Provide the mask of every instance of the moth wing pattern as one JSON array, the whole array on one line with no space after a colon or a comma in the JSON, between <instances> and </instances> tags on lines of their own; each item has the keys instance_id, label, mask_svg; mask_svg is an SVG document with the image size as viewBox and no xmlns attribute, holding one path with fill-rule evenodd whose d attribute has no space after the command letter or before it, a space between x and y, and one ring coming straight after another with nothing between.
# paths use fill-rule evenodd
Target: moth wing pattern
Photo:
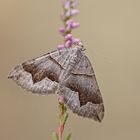
<instances>
[{"instance_id":1,"label":"moth wing pattern","mask_svg":"<svg viewBox=\"0 0 140 140\"><path fill-rule=\"evenodd\" d=\"M85 54L81 51L81 57L79 58L79 62L77 63L72 71L70 76L66 83L66 86L76 92L73 92L73 98L67 91L66 93L68 94L64 94L65 97L67 101L66 102L67 105L73 112L78 114L78 115L90 118L94 118L96 120L100 121L103 119L104 115L104 107L102 98L96 79L95 74L93 70L92 66L89 60ZM77 97L77 104L75 101ZM78 102L79 100L79 104ZM74 95L75 94L77 95Z\"/></svg>"},{"instance_id":2,"label":"moth wing pattern","mask_svg":"<svg viewBox=\"0 0 140 140\"><path fill-rule=\"evenodd\" d=\"M27 61L17 66L10 72L9 77L9 78L13 79L16 83L26 90L30 91L33 93L37 93L42 95L56 93L64 96L64 102L72 111L80 116L90 118L100 122L103 119L104 115L104 109L103 100L97 83L94 71L90 62L86 55L84 53L82 49L78 46L75 46L71 48L65 48L61 50L57 50L34 59L30 60Z\"/></svg>"},{"instance_id":3,"label":"moth wing pattern","mask_svg":"<svg viewBox=\"0 0 140 140\"><path fill-rule=\"evenodd\" d=\"M52 81L48 78L47 77L41 81L36 83L33 83L32 76L31 74L24 70L22 64L21 64L17 66L11 71L11 72L8 77L9 78L11 78L13 80L20 86L24 89L28 91L31 91L33 93L41 94L43 95L47 93L48 94L54 93L57 89L58 85L56 82Z\"/></svg>"},{"instance_id":4,"label":"moth wing pattern","mask_svg":"<svg viewBox=\"0 0 140 140\"><path fill-rule=\"evenodd\" d=\"M94 74L94 72L90 62L85 54L81 51L81 54L79 60L78 58L78 62L75 66L71 73L76 75L80 74L78 75L89 75L89 76Z\"/></svg>"},{"instance_id":5,"label":"moth wing pattern","mask_svg":"<svg viewBox=\"0 0 140 140\"><path fill-rule=\"evenodd\" d=\"M60 86L58 91L57 94L65 96L64 97L64 102L67 107L71 110L72 110L72 112L77 114L79 116L88 118L93 119L96 121L97 121L101 122L104 116L104 107L103 103L97 104L91 103L93 102L88 102L84 105L81 106L79 98L79 93L72 90L71 89L64 86Z\"/></svg>"},{"instance_id":6,"label":"moth wing pattern","mask_svg":"<svg viewBox=\"0 0 140 140\"><path fill-rule=\"evenodd\" d=\"M27 61L15 67L10 73L8 77L12 79L19 85L26 90L30 91L34 93L43 94L56 93L54 92L58 89L59 85L57 82L59 80L59 76L63 67L59 62L60 62L59 59L63 65L65 64L65 60L68 59L69 55L65 55L67 54L67 51L66 50L62 50L58 51L57 50L50 53L46 54L40 57L30 60Z\"/></svg>"}]
</instances>

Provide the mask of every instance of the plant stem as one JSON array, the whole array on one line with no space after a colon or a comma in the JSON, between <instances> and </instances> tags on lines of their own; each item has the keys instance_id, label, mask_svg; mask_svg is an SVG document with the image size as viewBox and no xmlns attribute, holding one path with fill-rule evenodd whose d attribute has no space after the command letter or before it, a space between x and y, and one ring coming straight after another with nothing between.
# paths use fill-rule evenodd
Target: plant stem
<instances>
[{"instance_id":1,"label":"plant stem","mask_svg":"<svg viewBox=\"0 0 140 140\"><path fill-rule=\"evenodd\" d=\"M64 104L64 97L61 95L60 94L58 98L59 104L59 111L60 109L59 116L59 129L58 127L59 140L62 140L64 128L65 124L67 120L68 116L67 110Z\"/></svg>"},{"instance_id":2,"label":"plant stem","mask_svg":"<svg viewBox=\"0 0 140 140\"><path fill-rule=\"evenodd\" d=\"M64 124L60 124L59 129L59 140L62 140L62 137L64 128Z\"/></svg>"}]
</instances>

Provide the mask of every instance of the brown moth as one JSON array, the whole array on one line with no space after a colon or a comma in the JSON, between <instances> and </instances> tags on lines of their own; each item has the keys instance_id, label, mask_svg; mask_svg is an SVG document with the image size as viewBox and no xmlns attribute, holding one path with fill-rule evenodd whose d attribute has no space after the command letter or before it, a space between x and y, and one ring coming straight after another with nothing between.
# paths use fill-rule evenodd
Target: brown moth
<instances>
[{"instance_id":1,"label":"brown moth","mask_svg":"<svg viewBox=\"0 0 140 140\"><path fill-rule=\"evenodd\" d=\"M68 107L75 113L81 116L93 119L97 121L101 122L104 116L104 109L103 100L98 86L92 66L89 60L85 54L84 49L82 45L79 44L72 47L54 51L37 58L27 61L15 67L10 73L8 77L12 79L19 85L23 88L33 93L44 94L49 94L56 93L64 96L64 102L66 105Z\"/></svg>"}]
</instances>

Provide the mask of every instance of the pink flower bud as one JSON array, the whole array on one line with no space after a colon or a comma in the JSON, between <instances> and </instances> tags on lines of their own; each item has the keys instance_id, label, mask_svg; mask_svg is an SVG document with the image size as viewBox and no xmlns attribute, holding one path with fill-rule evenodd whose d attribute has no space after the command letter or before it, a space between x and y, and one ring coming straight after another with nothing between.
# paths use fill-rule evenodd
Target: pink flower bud
<instances>
[{"instance_id":1,"label":"pink flower bud","mask_svg":"<svg viewBox=\"0 0 140 140\"><path fill-rule=\"evenodd\" d=\"M72 28L72 26L73 20L68 20L66 23L66 31L70 31Z\"/></svg>"},{"instance_id":2,"label":"pink flower bud","mask_svg":"<svg viewBox=\"0 0 140 140\"><path fill-rule=\"evenodd\" d=\"M60 33L63 34L65 33L65 28L64 27L60 27L59 30Z\"/></svg>"},{"instance_id":3,"label":"pink flower bud","mask_svg":"<svg viewBox=\"0 0 140 140\"><path fill-rule=\"evenodd\" d=\"M65 37L66 41L71 40L72 40L72 35L71 34L67 34Z\"/></svg>"},{"instance_id":4,"label":"pink flower bud","mask_svg":"<svg viewBox=\"0 0 140 140\"><path fill-rule=\"evenodd\" d=\"M73 20L71 19L67 21L66 24L68 25L72 25L73 24Z\"/></svg>"},{"instance_id":5,"label":"pink flower bud","mask_svg":"<svg viewBox=\"0 0 140 140\"><path fill-rule=\"evenodd\" d=\"M77 38L73 38L73 40L72 40L74 44L76 44L81 41Z\"/></svg>"},{"instance_id":6,"label":"pink flower bud","mask_svg":"<svg viewBox=\"0 0 140 140\"><path fill-rule=\"evenodd\" d=\"M58 101L61 103L65 102L64 101L64 96L63 95L59 95L58 97Z\"/></svg>"},{"instance_id":7,"label":"pink flower bud","mask_svg":"<svg viewBox=\"0 0 140 140\"><path fill-rule=\"evenodd\" d=\"M73 28L76 28L80 26L80 23L76 23L72 21L74 20L69 19L71 20L68 20L66 24L67 24L67 28L65 29L70 30Z\"/></svg>"},{"instance_id":8,"label":"pink flower bud","mask_svg":"<svg viewBox=\"0 0 140 140\"><path fill-rule=\"evenodd\" d=\"M66 1L64 5L65 10L66 9L69 9L71 6L71 1Z\"/></svg>"},{"instance_id":9,"label":"pink flower bud","mask_svg":"<svg viewBox=\"0 0 140 140\"><path fill-rule=\"evenodd\" d=\"M63 44L57 46L58 49L62 49L65 48L65 45Z\"/></svg>"},{"instance_id":10,"label":"pink flower bud","mask_svg":"<svg viewBox=\"0 0 140 140\"><path fill-rule=\"evenodd\" d=\"M80 26L80 23L73 23L72 26L72 28L76 28Z\"/></svg>"},{"instance_id":11,"label":"pink flower bud","mask_svg":"<svg viewBox=\"0 0 140 140\"><path fill-rule=\"evenodd\" d=\"M66 31L70 31L72 28L73 20L71 19L66 22L67 28L66 26Z\"/></svg>"},{"instance_id":12,"label":"pink flower bud","mask_svg":"<svg viewBox=\"0 0 140 140\"><path fill-rule=\"evenodd\" d=\"M79 14L79 10L75 9L72 9L71 11L71 15L74 16L78 14Z\"/></svg>"},{"instance_id":13,"label":"pink flower bud","mask_svg":"<svg viewBox=\"0 0 140 140\"><path fill-rule=\"evenodd\" d=\"M67 42L66 40L65 47L71 47L72 43L72 41L68 40Z\"/></svg>"}]
</instances>

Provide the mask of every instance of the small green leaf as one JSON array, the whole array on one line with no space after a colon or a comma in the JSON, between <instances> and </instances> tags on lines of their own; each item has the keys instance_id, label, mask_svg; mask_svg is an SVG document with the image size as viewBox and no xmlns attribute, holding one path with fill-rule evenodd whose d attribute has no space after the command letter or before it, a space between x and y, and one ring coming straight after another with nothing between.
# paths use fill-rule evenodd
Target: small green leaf
<instances>
[{"instance_id":1,"label":"small green leaf","mask_svg":"<svg viewBox=\"0 0 140 140\"><path fill-rule=\"evenodd\" d=\"M66 112L65 111L63 120L64 124L65 124L68 118L68 113Z\"/></svg>"},{"instance_id":2,"label":"small green leaf","mask_svg":"<svg viewBox=\"0 0 140 140\"><path fill-rule=\"evenodd\" d=\"M59 138L58 133L56 133L54 132L52 136L53 138L53 140L59 140Z\"/></svg>"},{"instance_id":3,"label":"small green leaf","mask_svg":"<svg viewBox=\"0 0 140 140\"><path fill-rule=\"evenodd\" d=\"M71 140L72 134L70 133L66 136L65 140Z\"/></svg>"},{"instance_id":4,"label":"small green leaf","mask_svg":"<svg viewBox=\"0 0 140 140\"><path fill-rule=\"evenodd\" d=\"M64 107L64 112L68 111L67 110L67 107L65 105Z\"/></svg>"}]
</instances>

